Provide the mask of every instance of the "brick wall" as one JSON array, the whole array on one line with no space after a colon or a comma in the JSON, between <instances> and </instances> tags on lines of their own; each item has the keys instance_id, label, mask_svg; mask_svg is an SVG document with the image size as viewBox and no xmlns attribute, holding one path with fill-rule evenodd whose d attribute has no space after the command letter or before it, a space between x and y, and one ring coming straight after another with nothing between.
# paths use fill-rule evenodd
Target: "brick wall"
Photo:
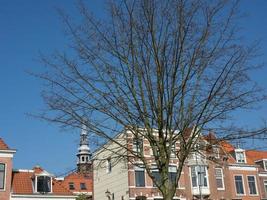
<instances>
[{"instance_id":1,"label":"brick wall","mask_svg":"<svg viewBox=\"0 0 267 200\"><path fill-rule=\"evenodd\" d=\"M9 200L10 198L11 186L12 170L12 158L8 157L2 157L3 155L1 156L2 153L0 153L0 163L4 163L5 165L5 188L2 190L0 190L0 199L3 200Z\"/></svg>"}]
</instances>

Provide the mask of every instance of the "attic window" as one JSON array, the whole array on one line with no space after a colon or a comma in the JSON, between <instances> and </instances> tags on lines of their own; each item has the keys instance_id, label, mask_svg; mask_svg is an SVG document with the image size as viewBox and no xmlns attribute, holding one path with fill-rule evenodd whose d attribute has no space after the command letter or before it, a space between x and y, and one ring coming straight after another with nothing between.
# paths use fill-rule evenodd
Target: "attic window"
<instances>
[{"instance_id":1,"label":"attic window","mask_svg":"<svg viewBox=\"0 0 267 200\"><path fill-rule=\"evenodd\" d=\"M80 183L80 189L82 190L86 190L87 188L86 189L86 184L84 183Z\"/></svg>"},{"instance_id":2,"label":"attic window","mask_svg":"<svg viewBox=\"0 0 267 200\"><path fill-rule=\"evenodd\" d=\"M70 190L74 190L75 188L74 183L73 182L69 182L69 188Z\"/></svg>"},{"instance_id":3,"label":"attic window","mask_svg":"<svg viewBox=\"0 0 267 200\"><path fill-rule=\"evenodd\" d=\"M235 151L236 161L238 163L245 163L246 162L245 159L245 155L243 150L237 150Z\"/></svg>"},{"instance_id":4,"label":"attic window","mask_svg":"<svg viewBox=\"0 0 267 200\"><path fill-rule=\"evenodd\" d=\"M51 181L51 177L47 176L36 176L36 192L43 193L47 193L51 192L51 186L52 182Z\"/></svg>"}]
</instances>

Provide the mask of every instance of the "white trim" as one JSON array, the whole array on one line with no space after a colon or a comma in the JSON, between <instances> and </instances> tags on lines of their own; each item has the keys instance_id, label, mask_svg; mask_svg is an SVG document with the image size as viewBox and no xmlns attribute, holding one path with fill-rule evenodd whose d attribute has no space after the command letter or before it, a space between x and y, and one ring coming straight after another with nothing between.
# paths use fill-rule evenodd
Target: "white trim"
<instances>
[{"instance_id":1,"label":"white trim","mask_svg":"<svg viewBox=\"0 0 267 200\"><path fill-rule=\"evenodd\" d=\"M243 163L247 163L245 150L241 149L235 149L235 157L236 163L240 163L238 164ZM236 153L243 153L244 161L245 162L238 162L237 158Z\"/></svg>"},{"instance_id":2,"label":"white trim","mask_svg":"<svg viewBox=\"0 0 267 200\"><path fill-rule=\"evenodd\" d=\"M91 195L92 197L92 192L76 192L78 191L75 192L74 190L73 194L78 194L76 195L82 194Z\"/></svg>"},{"instance_id":3,"label":"white trim","mask_svg":"<svg viewBox=\"0 0 267 200\"><path fill-rule=\"evenodd\" d=\"M7 165L8 164L4 163L1 162L0 164L4 164L4 174L5 172L4 177L4 184L3 182L4 186L3 189L0 189L1 193L2 191L6 191L6 184L7 170Z\"/></svg>"},{"instance_id":4,"label":"white trim","mask_svg":"<svg viewBox=\"0 0 267 200\"><path fill-rule=\"evenodd\" d=\"M257 168L253 166L229 166L229 170L234 170L249 171L257 171Z\"/></svg>"},{"instance_id":5,"label":"white trim","mask_svg":"<svg viewBox=\"0 0 267 200\"><path fill-rule=\"evenodd\" d=\"M246 193L244 181L243 174L234 174L233 177L234 175L234 180L235 190L236 196L246 196ZM242 183L244 194L238 194L236 188L237 190L236 185L235 176L241 176L242 178Z\"/></svg>"},{"instance_id":6,"label":"white trim","mask_svg":"<svg viewBox=\"0 0 267 200\"><path fill-rule=\"evenodd\" d=\"M259 174L261 173L257 174L261 177L267 177L267 174Z\"/></svg>"},{"instance_id":7,"label":"white trim","mask_svg":"<svg viewBox=\"0 0 267 200\"><path fill-rule=\"evenodd\" d=\"M225 190L224 177L223 169L220 167L215 167L214 170L215 172L217 168L218 169L222 172L221 173L222 177L221 178L223 187L222 188L218 188L216 184L217 190L223 191L221 190ZM215 181L216 179L216 173L215 175ZM217 181L216 182L217 184Z\"/></svg>"},{"instance_id":8,"label":"white trim","mask_svg":"<svg viewBox=\"0 0 267 200\"><path fill-rule=\"evenodd\" d=\"M13 169L13 172L23 172L34 173L34 170L22 169Z\"/></svg>"},{"instance_id":9,"label":"white trim","mask_svg":"<svg viewBox=\"0 0 267 200\"><path fill-rule=\"evenodd\" d=\"M255 175L246 175L248 188L249 192L248 190L248 195L253 196L258 196L259 194L257 186L257 182L256 177ZM256 192L256 194L250 194L250 189L248 179L249 176L253 176L254 177Z\"/></svg>"},{"instance_id":10,"label":"white trim","mask_svg":"<svg viewBox=\"0 0 267 200\"><path fill-rule=\"evenodd\" d=\"M51 175L45 171L44 172L44 173L39 174L35 174L35 184L34 193L40 194L41 193L37 191L37 181L38 177L49 177L50 179L50 192L46 192L49 194L53 193L53 187L52 189L53 185L52 182L53 180Z\"/></svg>"},{"instance_id":11,"label":"white trim","mask_svg":"<svg viewBox=\"0 0 267 200\"><path fill-rule=\"evenodd\" d=\"M264 159L256 160L254 162L267 161L267 159L263 158Z\"/></svg>"},{"instance_id":12,"label":"white trim","mask_svg":"<svg viewBox=\"0 0 267 200\"><path fill-rule=\"evenodd\" d=\"M2 151L4 150L0 150L0 156L0 157L5 158L13 158L15 152L1 152Z\"/></svg>"},{"instance_id":13,"label":"white trim","mask_svg":"<svg viewBox=\"0 0 267 200\"><path fill-rule=\"evenodd\" d=\"M77 196L75 195L39 195L31 194L27 195L21 194L11 194L11 200L19 198L17 199L24 199L26 200L30 198L35 199L46 199L44 198L51 199L60 199L67 200L65 199L75 200Z\"/></svg>"},{"instance_id":14,"label":"white trim","mask_svg":"<svg viewBox=\"0 0 267 200\"><path fill-rule=\"evenodd\" d=\"M266 172L267 170L267 160L265 159L261 160L263 161L264 169Z\"/></svg>"}]
</instances>

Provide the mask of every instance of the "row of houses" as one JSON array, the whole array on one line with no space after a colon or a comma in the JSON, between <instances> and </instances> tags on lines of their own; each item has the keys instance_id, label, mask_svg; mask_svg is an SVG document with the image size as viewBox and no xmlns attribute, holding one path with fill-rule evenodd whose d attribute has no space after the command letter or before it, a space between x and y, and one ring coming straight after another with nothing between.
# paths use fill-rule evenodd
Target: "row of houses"
<instances>
[{"instance_id":1,"label":"row of houses","mask_svg":"<svg viewBox=\"0 0 267 200\"><path fill-rule=\"evenodd\" d=\"M37 166L29 170L21 169L17 170L12 168L13 157L17 150L9 148L1 138L0 141L0 200L29 200L38 199L47 200L51 199L68 200L75 200L79 194L85 195L87 199L102 200L158 200L163 199L161 194L149 176L145 169L140 164L138 159L131 163L127 156L129 152L125 151L121 153L126 155L118 159L110 149L119 149L118 144L126 144L134 151L141 151L145 158L151 161L151 166L155 165L153 160L154 156L148 141L142 137L137 138L130 132L126 130L116 136L115 142L109 142L94 152L93 160L90 151L86 127L82 127L81 137L77 155L77 169L71 172L62 177L56 177L42 168ZM206 136L200 136L202 144L212 146L211 150L201 154L197 152L190 154L184 165L175 195L173 199L178 200L204 199L221 200L267 200L267 151L246 150L235 146L225 141L214 144L216 137L211 133ZM169 167L169 173L170 177L175 177L179 163L174 152ZM179 149L179 143L172 146L173 152ZM154 167L152 174L156 177L159 171Z\"/></svg>"},{"instance_id":2,"label":"row of houses","mask_svg":"<svg viewBox=\"0 0 267 200\"><path fill-rule=\"evenodd\" d=\"M0 200L71 200L75 200L79 195L83 195L88 200L92 199L93 183L91 154L88 141L87 133L84 129L81 133L80 143L77 154L77 167L73 170L67 173L63 177L58 177L48 172L40 166L36 166L31 169L13 169L13 158L17 150L8 147L4 140L0 138Z\"/></svg>"},{"instance_id":3,"label":"row of houses","mask_svg":"<svg viewBox=\"0 0 267 200\"><path fill-rule=\"evenodd\" d=\"M267 200L267 151L246 150L239 147L235 147L231 144L225 141L219 141L212 132L204 136L200 135L198 144L207 147L212 147L208 150L195 152L190 154L184 165L173 200L179 200L203 199L222 200ZM153 176L158 178L158 171L155 167L155 159L148 140L143 137L138 137L130 131L125 130L115 138L115 142L109 142L94 153L94 181L94 200L101 200L105 199L114 200L159 200L163 199L161 194L146 171L139 159L129 161L129 152L125 151L122 158L118 159L113 153L115 149L120 149L119 144L126 144L134 151L140 151L151 167ZM173 152L169 165L169 178L175 177L179 165L179 161L175 153L179 151L179 141L172 146Z\"/></svg>"}]
</instances>

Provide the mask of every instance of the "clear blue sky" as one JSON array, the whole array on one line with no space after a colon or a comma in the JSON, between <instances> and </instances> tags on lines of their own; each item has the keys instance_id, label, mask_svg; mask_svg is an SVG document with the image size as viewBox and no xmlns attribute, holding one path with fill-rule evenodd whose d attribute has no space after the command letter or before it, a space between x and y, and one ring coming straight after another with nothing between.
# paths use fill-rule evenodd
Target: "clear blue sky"
<instances>
[{"instance_id":1,"label":"clear blue sky","mask_svg":"<svg viewBox=\"0 0 267 200\"><path fill-rule=\"evenodd\" d=\"M28 75L25 71L30 70L36 71L40 70L41 65L37 60L39 51L46 53L50 53L57 49L62 49L66 48L67 42L62 31L64 28L55 10L55 6L63 8L68 12L73 15L77 14L74 2L76 1L66 0L0 0L0 95L0 136L6 141L9 146L18 150L14 159L14 167L30 169L37 164L42 166L49 171L53 173L58 174L75 168L76 164L76 155L79 138L79 130L66 132L61 131L56 125L44 122L29 117L24 113L35 112L44 107L40 94L42 86L41 82L37 79ZM241 3L241 11L249 13L249 15L242 23L244 35L247 41L262 39L261 43L263 55L259 61L267 61L267 1L263 0L254 1L244 0ZM267 105L263 105L260 111L239 115L238 123L253 127L261 124L261 118L267 119ZM267 85L267 67L261 71L252 75L265 89ZM97 15L102 16L103 4L97 0L91 0L86 3Z\"/></svg>"}]
</instances>

